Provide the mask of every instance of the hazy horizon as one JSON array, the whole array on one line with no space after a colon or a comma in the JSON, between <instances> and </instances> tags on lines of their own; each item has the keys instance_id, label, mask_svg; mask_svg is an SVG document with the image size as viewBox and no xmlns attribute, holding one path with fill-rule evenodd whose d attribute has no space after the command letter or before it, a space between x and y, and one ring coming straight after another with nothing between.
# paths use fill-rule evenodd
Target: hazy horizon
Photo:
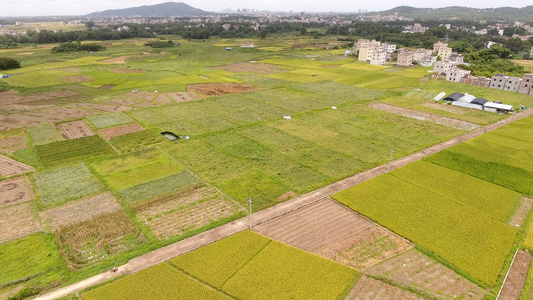
<instances>
[{"instance_id":1,"label":"hazy horizon","mask_svg":"<svg viewBox=\"0 0 533 300\"><path fill-rule=\"evenodd\" d=\"M233 0L226 1L214 0L190 0L188 1L172 1L173 2L183 2L193 7L207 11L216 12L226 9L238 10L243 8L276 11L338 12L356 12L361 9L365 9L369 11L381 11L391 9L400 5L429 8L436 8L454 6L464 6L465 2L457 0L440 0L432 1L431 6L427 6L427 1L417 0L392 0L368 1L363 4L358 4L348 0L334 0L325 5L323 1L311 0L299 0L291 1L271 0L267 1L263 0L257 1ZM113 1L105 0L97 0L89 2L78 0L22 0L15 2L4 0L0 0L0 6L4 9L0 10L0 17L59 16L77 16L110 9L120 9L148 5L152 5L171 1L160 0L117 0ZM468 2L467 7L480 8L503 7L525 7L523 1L513 0L506 1L506 5L502 6L501 2L491 1L474 0Z\"/></svg>"}]
</instances>

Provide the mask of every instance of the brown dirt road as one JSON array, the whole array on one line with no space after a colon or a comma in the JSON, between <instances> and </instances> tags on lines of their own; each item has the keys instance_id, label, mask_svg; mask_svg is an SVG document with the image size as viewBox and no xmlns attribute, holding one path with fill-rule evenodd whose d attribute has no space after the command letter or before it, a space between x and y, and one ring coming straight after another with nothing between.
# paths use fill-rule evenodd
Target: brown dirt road
<instances>
[{"instance_id":1,"label":"brown dirt road","mask_svg":"<svg viewBox=\"0 0 533 300\"><path fill-rule=\"evenodd\" d=\"M285 202L252 214L253 225L258 225L313 203L338 192L388 172L389 168L392 170L446 149L460 143L501 127L517 120L533 115L533 109L529 109L519 114L516 114L498 122L477 129L394 161L389 164L382 165L347 178ZM35 299L49 300L61 298L70 294L74 294L92 285L103 282L123 274L131 274L204 246L226 237L245 230L249 228L249 218L245 217L194 236L148 253L133 259L123 266L118 267L118 271L113 273L109 271L86 279L71 285L63 287L40 296Z\"/></svg>"}]
</instances>

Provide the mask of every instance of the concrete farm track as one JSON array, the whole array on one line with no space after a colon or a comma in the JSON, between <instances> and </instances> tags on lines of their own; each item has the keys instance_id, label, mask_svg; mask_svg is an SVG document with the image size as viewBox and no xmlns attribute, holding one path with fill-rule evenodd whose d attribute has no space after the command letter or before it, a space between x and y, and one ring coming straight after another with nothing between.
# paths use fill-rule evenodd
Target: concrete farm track
<instances>
[{"instance_id":1,"label":"concrete farm track","mask_svg":"<svg viewBox=\"0 0 533 300\"><path fill-rule=\"evenodd\" d=\"M363 182L371 179L412 162L416 161L483 134L496 129L520 119L533 115L533 109L528 109L522 113L516 114L498 122L477 129L393 161L389 164L382 165L355 175L269 208L252 214L252 225L259 225L296 210ZM245 217L199 234L132 259L126 264L119 267L117 272L108 271L39 296L35 299L49 300L61 298L70 294L74 294L88 287L111 279L123 274L131 274L168 260L242 231L249 229L249 218Z\"/></svg>"}]
</instances>

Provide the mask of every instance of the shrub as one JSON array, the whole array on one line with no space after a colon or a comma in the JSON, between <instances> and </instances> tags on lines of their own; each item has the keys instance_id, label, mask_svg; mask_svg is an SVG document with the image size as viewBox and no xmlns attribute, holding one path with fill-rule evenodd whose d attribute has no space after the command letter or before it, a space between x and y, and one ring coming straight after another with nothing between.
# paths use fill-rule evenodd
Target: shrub
<instances>
[{"instance_id":1,"label":"shrub","mask_svg":"<svg viewBox=\"0 0 533 300\"><path fill-rule=\"evenodd\" d=\"M106 48L99 44L93 43L86 43L82 44L82 43L78 41L79 42L69 42L63 43L56 47L52 48L52 53L68 52L87 51L95 52L105 50Z\"/></svg>"},{"instance_id":2,"label":"shrub","mask_svg":"<svg viewBox=\"0 0 533 300\"><path fill-rule=\"evenodd\" d=\"M20 62L14 59L5 57L0 57L0 70L8 70L13 69L20 68Z\"/></svg>"}]
</instances>

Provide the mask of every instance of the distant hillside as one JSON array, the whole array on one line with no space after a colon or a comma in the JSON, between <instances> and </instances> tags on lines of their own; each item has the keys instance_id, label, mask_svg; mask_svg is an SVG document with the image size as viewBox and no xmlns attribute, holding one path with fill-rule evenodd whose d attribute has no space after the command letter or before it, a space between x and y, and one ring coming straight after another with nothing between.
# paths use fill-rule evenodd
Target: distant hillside
<instances>
[{"instance_id":1,"label":"distant hillside","mask_svg":"<svg viewBox=\"0 0 533 300\"><path fill-rule=\"evenodd\" d=\"M383 15L388 15L397 12L401 16L416 19L431 20L429 19L446 20L456 19L463 20L488 20L495 21L499 20L504 21L526 21L528 22L533 20L533 6L529 6L521 8L506 7L482 9L456 6L441 8L418 8L407 6L400 6L389 10L378 12ZM368 14L377 14L375 12Z\"/></svg>"},{"instance_id":2,"label":"distant hillside","mask_svg":"<svg viewBox=\"0 0 533 300\"><path fill-rule=\"evenodd\" d=\"M86 15L89 17L102 17L119 16L123 17L132 16L166 16L189 15L207 15L213 13L205 11L190 6L182 2L167 2L162 4L151 5L121 9L107 10L100 12L96 12Z\"/></svg>"}]
</instances>

